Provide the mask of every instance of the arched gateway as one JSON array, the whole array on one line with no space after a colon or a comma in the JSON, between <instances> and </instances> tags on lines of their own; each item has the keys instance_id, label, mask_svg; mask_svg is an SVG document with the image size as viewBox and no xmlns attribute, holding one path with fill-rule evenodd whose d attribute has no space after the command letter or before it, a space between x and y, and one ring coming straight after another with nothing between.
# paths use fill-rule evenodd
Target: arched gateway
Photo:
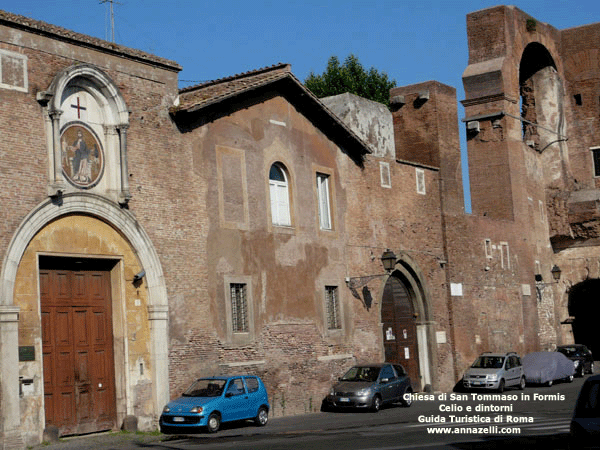
<instances>
[{"instance_id":1,"label":"arched gateway","mask_svg":"<svg viewBox=\"0 0 600 450\"><path fill-rule=\"evenodd\" d=\"M62 434L77 434L119 427L126 415L136 415L142 427L153 422L168 399L167 296L160 262L149 238L132 214L112 201L90 193L65 194L59 202L49 199L41 204L22 221L9 246L0 278L2 309L1 350L2 392L6 433L21 434L26 442L33 436L40 437L45 427L55 424ZM31 381L24 396L18 379ZM145 272L143 284L133 283L134 275Z\"/></svg>"},{"instance_id":2,"label":"arched gateway","mask_svg":"<svg viewBox=\"0 0 600 450\"><path fill-rule=\"evenodd\" d=\"M381 301L381 318L385 359L386 361L401 364L407 371L411 378L413 386L416 390L424 389L427 385L431 386L433 382L431 376L433 372L434 346L430 345L434 342L434 332L430 309L425 288L417 266L408 255L401 254L398 258L395 269L386 280Z\"/></svg>"}]
</instances>

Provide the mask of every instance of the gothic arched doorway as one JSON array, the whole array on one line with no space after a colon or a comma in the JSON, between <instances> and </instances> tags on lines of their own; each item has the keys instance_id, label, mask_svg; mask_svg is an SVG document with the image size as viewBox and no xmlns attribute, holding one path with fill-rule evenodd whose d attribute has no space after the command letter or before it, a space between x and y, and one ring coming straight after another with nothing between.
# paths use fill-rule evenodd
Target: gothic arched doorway
<instances>
[{"instance_id":1,"label":"gothic arched doorway","mask_svg":"<svg viewBox=\"0 0 600 450\"><path fill-rule=\"evenodd\" d=\"M575 343L586 345L592 352L596 359L600 356L600 335L597 331L597 324L600 313L600 300L598 292L600 292L600 280L596 279L592 280L586 280L572 287L569 293L568 306L568 311L570 316L575 317L572 324Z\"/></svg>"},{"instance_id":2,"label":"gothic arched doorway","mask_svg":"<svg viewBox=\"0 0 600 450\"><path fill-rule=\"evenodd\" d=\"M381 311L385 357L386 362L400 363L407 371L410 376L414 386L418 389L420 384L420 378L418 344L416 320L413 297L409 288L395 273L387 281L384 288Z\"/></svg>"}]
</instances>

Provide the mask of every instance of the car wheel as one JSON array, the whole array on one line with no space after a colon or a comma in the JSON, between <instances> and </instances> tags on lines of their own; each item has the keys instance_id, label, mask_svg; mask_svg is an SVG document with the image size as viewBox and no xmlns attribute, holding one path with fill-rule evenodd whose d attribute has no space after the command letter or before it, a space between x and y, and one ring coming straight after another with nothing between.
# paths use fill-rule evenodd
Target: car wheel
<instances>
[{"instance_id":1,"label":"car wheel","mask_svg":"<svg viewBox=\"0 0 600 450\"><path fill-rule=\"evenodd\" d=\"M526 386L526 380L524 376L522 376L518 386L520 390L524 390Z\"/></svg>"},{"instance_id":2,"label":"car wheel","mask_svg":"<svg viewBox=\"0 0 600 450\"><path fill-rule=\"evenodd\" d=\"M546 383L546 385L547 387L551 387L553 383L553 380L548 380Z\"/></svg>"},{"instance_id":3,"label":"car wheel","mask_svg":"<svg viewBox=\"0 0 600 450\"><path fill-rule=\"evenodd\" d=\"M214 433L218 431L220 427L221 420L219 415L216 413L211 413L207 421L207 429L209 433Z\"/></svg>"},{"instance_id":4,"label":"car wheel","mask_svg":"<svg viewBox=\"0 0 600 450\"><path fill-rule=\"evenodd\" d=\"M412 404L412 399L411 394L412 396L412 389L408 387L404 393L401 397L400 402L404 407L410 407ZM409 394L408 398L405 399L404 396L407 394Z\"/></svg>"},{"instance_id":5,"label":"car wheel","mask_svg":"<svg viewBox=\"0 0 600 450\"><path fill-rule=\"evenodd\" d=\"M262 406L261 406L258 411L257 415L254 420L255 424L258 426L264 426L267 424L268 420L268 411L266 407Z\"/></svg>"},{"instance_id":6,"label":"car wheel","mask_svg":"<svg viewBox=\"0 0 600 450\"><path fill-rule=\"evenodd\" d=\"M381 398L377 395L373 397L371 409L374 412L378 412L381 408L382 402Z\"/></svg>"},{"instance_id":7,"label":"car wheel","mask_svg":"<svg viewBox=\"0 0 600 450\"><path fill-rule=\"evenodd\" d=\"M499 384L498 389L497 389L499 393L503 393L505 388L505 382L502 378Z\"/></svg>"}]
</instances>

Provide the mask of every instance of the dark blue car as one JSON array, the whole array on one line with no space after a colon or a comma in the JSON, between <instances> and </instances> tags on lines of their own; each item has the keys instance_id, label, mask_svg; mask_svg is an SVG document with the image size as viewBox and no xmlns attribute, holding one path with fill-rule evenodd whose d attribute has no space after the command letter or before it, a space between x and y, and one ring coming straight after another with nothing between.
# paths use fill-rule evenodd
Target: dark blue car
<instances>
[{"instance_id":1,"label":"dark blue car","mask_svg":"<svg viewBox=\"0 0 600 450\"><path fill-rule=\"evenodd\" d=\"M205 378L198 379L183 393L181 397L168 403L164 408L160 418L160 426L161 432L166 434L185 433L195 433L205 429L209 432L214 433L220 428L221 423L251 419L259 426L263 426L267 424L270 407L267 392L261 379L257 376L243 375Z\"/></svg>"}]
</instances>

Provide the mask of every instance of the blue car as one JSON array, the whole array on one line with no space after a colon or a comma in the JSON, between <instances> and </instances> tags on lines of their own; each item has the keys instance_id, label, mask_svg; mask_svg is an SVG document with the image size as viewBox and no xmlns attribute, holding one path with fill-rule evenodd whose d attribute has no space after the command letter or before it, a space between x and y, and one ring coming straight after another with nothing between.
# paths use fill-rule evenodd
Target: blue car
<instances>
[{"instance_id":1,"label":"blue car","mask_svg":"<svg viewBox=\"0 0 600 450\"><path fill-rule=\"evenodd\" d=\"M259 426L263 426L267 424L270 407L267 392L261 379L257 376L243 375L215 377L197 379L179 398L170 402L165 406L161 415L159 424L162 433L169 434L198 432L204 429L211 433L218 431L221 423L251 419Z\"/></svg>"}]
</instances>

